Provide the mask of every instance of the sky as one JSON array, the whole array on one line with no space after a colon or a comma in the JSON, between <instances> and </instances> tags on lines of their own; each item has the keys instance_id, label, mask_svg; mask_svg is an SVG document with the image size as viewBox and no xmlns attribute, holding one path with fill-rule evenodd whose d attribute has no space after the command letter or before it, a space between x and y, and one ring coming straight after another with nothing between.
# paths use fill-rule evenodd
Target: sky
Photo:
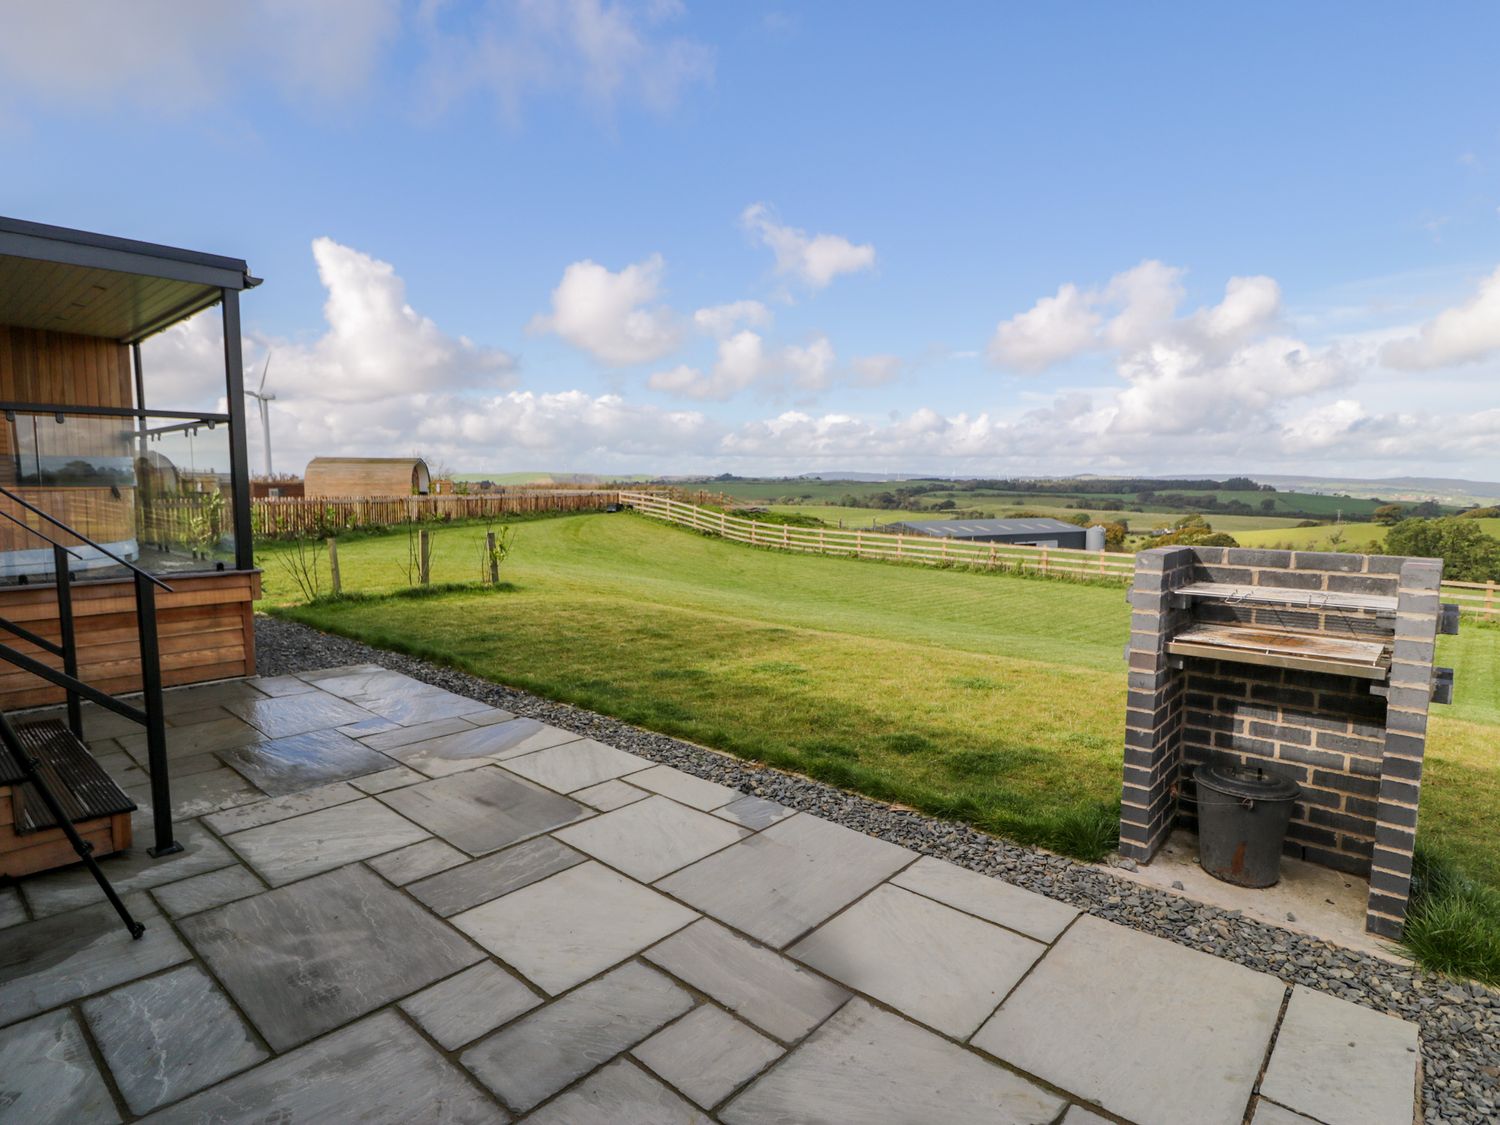
<instances>
[{"instance_id":1,"label":"sky","mask_svg":"<svg viewBox=\"0 0 1500 1125\"><path fill-rule=\"evenodd\" d=\"M230 6L171 0L56 0L8 8L0 49L0 214L241 257L265 283L243 297L244 351L255 382L266 365L275 471L297 473L314 454L423 454L457 470L766 475L847 471L970 475L1279 473L1500 478L1500 8L1490 4L738 3L578 0L249 0ZM147 343L148 402L161 406L217 406L219 321L210 313Z\"/></svg>"}]
</instances>

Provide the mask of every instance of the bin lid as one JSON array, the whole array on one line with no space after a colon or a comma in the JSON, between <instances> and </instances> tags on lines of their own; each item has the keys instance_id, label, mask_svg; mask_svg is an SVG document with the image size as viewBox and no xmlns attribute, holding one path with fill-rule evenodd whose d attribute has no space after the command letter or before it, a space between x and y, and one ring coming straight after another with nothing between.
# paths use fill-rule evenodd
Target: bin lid
<instances>
[{"instance_id":1,"label":"bin lid","mask_svg":"<svg viewBox=\"0 0 1500 1125\"><path fill-rule=\"evenodd\" d=\"M1206 764L1196 768L1193 775L1196 784L1222 794L1236 798L1266 801L1291 801L1300 795L1300 787L1288 778L1258 769Z\"/></svg>"}]
</instances>

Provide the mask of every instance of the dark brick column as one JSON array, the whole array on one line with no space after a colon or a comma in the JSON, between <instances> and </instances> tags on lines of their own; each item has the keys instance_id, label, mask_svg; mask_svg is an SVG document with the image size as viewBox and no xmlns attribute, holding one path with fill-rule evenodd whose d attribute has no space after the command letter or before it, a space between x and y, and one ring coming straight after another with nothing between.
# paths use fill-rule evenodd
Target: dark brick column
<instances>
[{"instance_id":1,"label":"dark brick column","mask_svg":"<svg viewBox=\"0 0 1500 1125\"><path fill-rule=\"evenodd\" d=\"M1442 569L1440 560L1412 559L1401 564L1387 711L1385 746L1377 801L1375 835L1366 923L1369 931L1394 939L1401 936L1409 892L1428 713L1431 696Z\"/></svg>"},{"instance_id":2,"label":"dark brick column","mask_svg":"<svg viewBox=\"0 0 1500 1125\"><path fill-rule=\"evenodd\" d=\"M1132 607L1130 640L1127 648L1128 688L1120 835L1120 854L1140 862L1149 862L1169 834L1174 820L1181 754L1181 714L1184 702L1185 676L1171 668L1166 648L1169 638L1189 619L1189 611L1171 608L1172 591L1192 581L1195 556L1189 547L1169 547L1146 550L1137 554L1134 580L1128 599Z\"/></svg>"}]
</instances>

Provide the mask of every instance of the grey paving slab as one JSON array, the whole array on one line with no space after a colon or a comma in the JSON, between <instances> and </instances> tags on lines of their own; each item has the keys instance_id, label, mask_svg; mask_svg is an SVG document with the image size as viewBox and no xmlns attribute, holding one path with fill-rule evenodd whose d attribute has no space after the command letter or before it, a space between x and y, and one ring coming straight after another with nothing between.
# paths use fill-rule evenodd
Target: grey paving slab
<instances>
[{"instance_id":1,"label":"grey paving slab","mask_svg":"<svg viewBox=\"0 0 1500 1125\"><path fill-rule=\"evenodd\" d=\"M353 674L388 671L382 665L366 662L352 664L316 669L293 673L298 678L315 685L326 681Z\"/></svg>"},{"instance_id":2,"label":"grey paving slab","mask_svg":"<svg viewBox=\"0 0 1500 1125\"><path fill-rule=\"evenodd\" d=\"M165 918L143 894L129 894L124 901L146 930L141 938L133 941L107 902L8 928L0 945L0 1022L14 1021L188 960L191 954L174 933Z\"/></svg>"},{"instance_id":3,"label":"grey paving slab","mask_svg":"<svg viewBox=\"0 0 1500 1125\"><path fill-rule=\"evenodd\" d=\"M367 719L336 728L340 733L361 739L374 735L401 730L400 725L390 720L377 716L373 716Z\"/></svg>"},{"instance_id":4,"label":"grey paving slab","mask_svg":"<svg viewBox=\"0 0 1500 1125\"><path fill-rule=\"evenodd\" d=\"M517 717L514 713L497 707L490 707L484 710L464 713L464 720L476 726L483 726L508 721Z\"/></svg>"},{"instance_id":5,"label":"grey paving slab","mask_svg":"<svg viewBox=\"0 0 1500 1125\"><path fill-rule=\"evenodd\" d=\"M152 895L169 916L176 918L210 909L264 891L266 887L253 873L243 866L236 865L189 878L153 889Z\"/></svg>"},{"instance_id":6,"label":"grey paving slab","mask_svg":"<svg viewBox=\"0 0 1500 1125\"><path fill-rule=\"evenodd\" d=\"M263 800L266 795L234 771L220 765L216 768L190 774L186 776L172 774L170 778L171 803L175 821L190 820L224 809ZM150 803L151 797L148 780L137 789L131 790L138 804Z\"/></svg>"},{"instance_id":7,"label":"grey paving slab","mask_svg":"<svg viewBox=\"0 0 1500 1125\"><path fill-rule=\"evenodd\" d=\"M317 689L347 700L352 700L384 694L396 695L431 690L430 686L396 671L372 665L341 671L335 671L310 681Z\"/></svg>"},{"instance_id":8,"label":"grey paving slab","mask_svg":"<svg viewBox=\"0 0 1500 1125\"><path fill-rule=\"evenodd\" d=\"M140 1114L194 1093L268 1057L228 1001L198 965L187 965L167 973L137 981L82 1004L93 1037L131 1111Z\"/></svg>"},{"instance_id":9,"label":"grey paving slab","mask_svg":"<svg viewBox=\"0 0 1500 1125\"><path fill-rule=\"evenodd\" d=\"M447 734L473 729L472 725L458 716L406 726L383 719L375 720L376 725L374 729L359 734L360 739L367 747L387 753L397 748ZM354 733L352 728L344 728L347 733Z\"/></svg>"},{"instance_id":10,"label":"grey paving slab","mask_svg":"<svg viewBox=\"0 0 1500 1125\"><path fill-rule=\"evenodd\" d=\"M913 852L807 815L792 816L661 881L665 891L767 944L778 947L786 945L912 861Z\"/></svg>"},{"instance_id":11,"label":"grey paving slab","mask_svg":"<svg viewBox=\"0 0 1500 1125\"><path fill-rule=\"evenodd\" d=\"M574 791L570 796L601 811L610 811L644 799L650 795L647 791L636 788L623 781L611 780L580 790Z\"/></svg>"},{"instance_id":12,"label":"grey paving slab","mask_svg":"<svg viewBox=\"0 0 1500 1125\"><path fill-rule=\"evenodd\" d=\"M751 795L745 795L714 811L715 814L752 830L758 831L793 814L793 810L773 801Z\"/></svg>"},{"instance_id":13,"label":"grey paving slab","mask_svg":"<svg viewBox=\"0 0 1500 1125\"><path fill-rule=\"evenodd\" d=\"M1420 1044L1416 1025L1298 985L1294 989L1259 1091L1265 1098L1330 1125L1406 1125L1413 1120Z\"/></svg>"},{"instance_id":14,"label":"grey paving slab","mask_svg":"<svg viewBox=\"0 0 1500 1125\"><path fill-rule=\"evenodd\" d=\"M316 690L311 683L292 675L270 677L251 677L244 682L264 694L272 697L301 694Z\"/></svg>"},{"instance_id":15,"label":"grey paving slab","mask_svg":"<svg viewBox=\"0 0 1500 1125\"><path fill-rule=\"evenodd\" d=\"M168 728L189 726L236 717L221 705L209 704L198 708L163 715Z\"/></svg>"},{"instance_id":16,"label":"grey paving slab","mask_svg":"<svg viewBox=\"0 0 1500 1125\"><path fill-rule=\"evenodd\" d=\"M253 743L265 737L263 733L236 716L225 714L222 718L190 725L169 727L166 731L166 748L169 761ZM144 766L149 764L147 737L140 725L133 725L133 732L119 735L117 740L121 748L139 764Z\"/></svg>"},{"instance_id":17,"label":"grey paving slab","mask_svg":"<svg viewBox=\"0 0 1500 1125\"><path fill-rule=\"evenodd\" d=\"M624 1059L610 1064L528 1118L530 1125L710 1125L710 1120L675 1093Z\"/></svg>"},{"instance_id":18,"label":"grey paving slab","mask_svg":"<svg viewBox=\"0 0 1500 1125\"><path fill-rule=\"evenodd\" d=\"M207 816L203 819L216 833L226 835L360 799L363 794L352 786L341 781L332 784L281 797L266 799Z\"/></svg>"},{"instance_id":19,"label":"grey paving slab","mask_svg":"<svg viewBox=\"0 0 1500 1125\"><path fill-rule=\"evenodd\" d=\"M564 793L593 786L605 781L637 773L651 766L647 760L590 739L583 739L506 760L504 768L555 791Z\"/></svg>"},{"instance_id":20,"label":"grey paving slab","mask_svg":"<svg viewBox=\"0 0 1500 1125\"><path fill-rule=\"evenodd\" d=\"M491 710L488 704L426 685L420 685L421 690L414 690L357 697L361 707L382 717L406 726Z\"/></svg>"},{"instance_id":21,"label":"grey paving slab","mask_svg":"<svg viewBox=\"0 0 1500 1125\"><path fill-rule=\"evenodd\" d=\"M501 897L585 861L587 856L547 836L532 839L410 885L408 891L439 915L447 917Z\"/></svg>"},{"instance_id":22,"label":"grey paving slab","mask_svg":"<svg viewBox=\"0 0 1500 1125\"><path fill-rule=\"evenodd\" d=\"M428 1034L446 1050L455 1050L539 1005L542 1000L521 982L492 962L484 961L401 1002L400 1007L419 1023Z\"/></svg>"},{"instance_id":23,"label":"grey paving slab","mask_svg":"<svg viewBox=\"0 0 1500 1125\"><path fill-rule=\"evenodd\" d=\"M350 784L368 794L377 794L427 780L426 776L406 766L397 766L380 772L352 779Z\"/></svg>"},{"instance_id":24,"label":"grey paving slab","mask_svg":"<svg viewBox=\"0 0 1500 1125\"><path fill-rule=\"evenodd\" d=\"M114 1123L120 1121L112 1097L90 1053L83 1034L71 1012L61 1009L0 1030L0 1118L30 1125L77 1125L84 1122Z\"/></svg>"},{"instance_id":25,"label":"grey paving slab","mask_svg":"<svg viewBox=\"0 0 1500 1125\"><path fill-rule=\"evenodd\" d=\"M409 845L427 837L426 831L373 798L367 798L236 833L231 839L233 846L258 873L275 887Z\"/></svg>"},{"instance_id":26,"label":"grey paving slab","mask_svg":"<svg viewBox=\"0 0 1500 1125\"><path fill-rule=\"evenodd\" d=\"M882 885L789 949L789 955L850 987L885 1002L907 1016L955 1038L965 1039L983 1024L1007 994L1045 951L1047 946L895 886Z\"/></svg>"},{"instance_id":27,"label":"grey paving slab","mask_svg":"<svg viewBox=\"0 0 1500 1125\"><path fill-rule=\"evenodd\" d=\"M265 698L258 690L243 680L231 680L207 684L189 686L170 689L164 693L163 706L165 714L169 717L215 705L228 707L232 703Z\"/></svg>"},{"instance_id":28,"label":"grey paving slab","mask_svg":"<svg viewBox=\"0 0 1500 1125\"><path fill-rule=\"evenodd\" d=\"M1069 1108L1062 1120L1061 1125L1111 1125L1107 1118L1083 1106L1075 1104Z\"/></svg>"},{"instance_id":29,"label":"grey paving slab","mask_svg":"<svg viewBox=\"0 0 1500 1125\"><path fill-rule=\"evenodd\" d=\"M1118 1116L1168 1125L1199 1125L1206 1121L1241 1121L1279 1013L1285 986L1273 977L1085 914L1071 927L971 1041L976 1046Z\"/></svg>"},{"instance_id":30,"label":"grey paving slab","mask_svg":"<svg viewBox=\"0 0 1500 1125\"><path fill-rule=\"evenodd\" d=\"M431 838L370 860L368 865L394 884L402 885L469 862L470 857L438 839Z\"/></svg>"},{"instance_id":31,"label":"grey paving slab","mask_svg":"<svg viewBox=\"0 0 1500 1125\"><path fill-rule=\"evenodd\" d=\"M567 798L548 791L492 766L381 794L380 800L470 855L482 855L593 814L590 809Z\"/></svg>"},{"instance_id":32,"label":"grey paving slab","mask_svg":"<svg viewBox=\"0 0 1500 1125\"><path fill-rule=\"evenodd\" d=\"M739 937L717 923L704 918L648 950L643 956L782 1042L796 1041L832 1014L850 995L845 989L810 972L780 954Z\"/></svg>"},{"instance_id":33,"label":"grey paving slab","mask_svg":"<svg viewBox=\"0 0 1500 1125\"><path fill-rule=\"evenodd\" d=\"M184 850L180 853L158 859L152 858L146 850L154 841L150 811L143 806L132 814L134 845L126 851L100 860L101 867L120 894L142 890L235 864L235 856L197 822L176 823L173 834ZM87 869L82 864L26 878L21 884L22 892L35 915L41 917L105 901L103 894Z\"/></svg>"},{"instance_id":34,"label":"grey paving slab","mask_svg":"<svg viewBox=\"0 0 1500 1125\"><path fill-rule=\"evenodd\" d=\"M478 767L488 761L517 756L578 740L578 735L528 719L512 719L508 721L476 727L399 747L390 751L391 755L413 769L434 777Z\"/></svg>"},{"instance_id":35,"label":"grey paving slab","mask_svg":"<svg viewBox=\"0 0 1500 1125\"><path fill-rule=\"evenodd\" d=\"M13 888L0 889L0 930L29 920L20 896L19 891Z\"/></svg>"},{"instance_id":36,"label":"grey paving slab","mask_svg":"<svg viewBox=\"0 0 1500 1125\"><path fill-rule=\"evenodd\" d=\"M215 753L205 752L171 760L169 775L174 782L179 778L210 771L225 768ZM149 777L149 772L141 769L138 775L132 775L132 783L138 783L135 779L139 777Z\"/></svg>"},{"instance_id":37,"label":"grey paving slab","mask_svg":"<svg viewBox=\"0 0 1500 1125\"><path fill-rule=\"evenodd\" d=\"M289 1124L296 1122L359 1122L363 1125L487 1125L510 1118L395 1013L386 1010L272 1060L146 1119L153 1123L257 1122Z\"/></svg>"},{"instance_id":38,"label":"grey paving slab","mask_svg":"<svg viewBox=\"0 0 1500 1125\"><path fill-rule=\"evenodd\" d=\"M281 1052L481 960L481 954L440 921L366 869L356 864L192 917L181 923L182 931L273 1048Z\"/></svg>"},{"instance_id":39,"label":"grey paving slab","mask_svg":"<svg viewBox=\"0 0 1500 1125\"><path fill-rule=\"evenodd\" d=\"M1322 1125L1316 1120L1286 1109L1262 1098L1258 1100L1249 1125ZM1065 1118L1063 1125L1072 1125Z\"/></svg>"},{"instance_id":40,"label":"grey paving slab","mask_svg":"<svg viewBox=\"0 0 1500 1125\"><path fill-rule=\"evenodd\" d=\"M748 835L749 831L661 796L655 796L555 832L556 838L643 882L651 882L734 843Z\"/></svg>"},{"instance_id":41,"label":"grey paving slab","mask_svg":"<svg viewBox=\"0 0 1500 1125\"><path fill-rule=\"evenodd\" d=\"M273 698L257 698L232 701L225 705L229 710L271 739L278 739L314 731L328 730L371 718L371 712L337 697L320 691L311 693Z\"/></svg>"},{"instance_id":42,"label":"grey paving slab","mask_svg":"<svg viewBox=\"0 0 1500 1125\"><path fill-rule=\"evenodd\" d=\"M743 795L739 791L695 776L666 765L657 765L632 776L631 783L664 795L703 811L709 811L723 807Z\"/></svg>"},{"instance_id":43,"label":"grey paving slab","mask_svg":"<svg viewBox=\"0 0 1500 1125\"><path fill-rule=\"evenodd\" d=\"M925 856L892 878L894 884L1047 943L1053 941L1080 912L1074 907L930 856Z\"/></svg>"},{"instance_id":44,"label":"grey paving slab","mask_svg":"<svg viewBox=\"0 0 1500 1125\"><path fill-rule=\"evenodd\" d=\"M393 765L392 759L335 730L322 729L219 752L220 759L245 776L266 793L274 796L285 795L388 769ZM288 702L307 697L289 697Z\"/></svg>"},{"instance_id":45,"label":"grey paving slab","mask_svg":"<svg viewBox=\"0 0 1500 1125\"><path fill-rule=\"evenodd\" d=\"M795 1121L807 1125L859 1122L863 1125L897 1125L940 1120L946 1125L1048 1125L1061 1115L1063 1100L1023 1078L897 1016L856 998L718 1113L728 1125L769 1125Z\"/></svg>"},{"instance_id":46,"label":"grey paving slab","mask_svg":"<svg viewBox=\"0 0 1500 1125\"><path fill-rule=\"evenodd\" d=\"M638 963L628 964L525 1016L465 1051L459 1060L510 1106L524 1112L587 1072L627 1050L693 1006L692 997L661 974Z\"/></svg>"},{"instance_id":47,"label":"grey paving slab","mask_svg":"<svg viewBox=\"0 0 1500 1125\"><path fill-rule=\"evenodd\" d=\"M701 1107L712 1108L781 1056L784 1048L717 1007L709 1004L700 1006L635 1047L632 1052L636 1058Z\"/></svg>"},{"instance_id":48,"label":"grey paving slab","mask_svg":"<svg viewBox=\"0 0 1500 1125\"><path fill-rule=\"evenodd\" d=\"M630 957L696 918L694 912L592 861L571 868L451 918L450 922L551 995L561 992Z\"/></svg>"}]
</instances>

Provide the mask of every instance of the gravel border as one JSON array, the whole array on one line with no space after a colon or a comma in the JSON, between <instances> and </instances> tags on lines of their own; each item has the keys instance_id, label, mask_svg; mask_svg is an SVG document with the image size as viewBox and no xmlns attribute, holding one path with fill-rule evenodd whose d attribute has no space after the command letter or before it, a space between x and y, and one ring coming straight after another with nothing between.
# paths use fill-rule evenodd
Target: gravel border
<instances>
[{"instance_id":1,"label":"gravel border","mask_svg":"<svg viewBox=\"0 0 1500 1125\"><path fill-rule=\"evenodd\" d=\"M1417 1023L1422 1037L1422 1095L1427 1124L1500 1121L1500 995L1472 982L1459 983L1124 880L1109 871L984 834L972 828L896 808L821 783L733 757L431 663L379 649L287 620L256 616L256 638L259 673L268 676L359 663L378 664L451 691L609 743L640 756L785 805L1061 900L1100 917Z\"/></svg>"}]
</instances>

